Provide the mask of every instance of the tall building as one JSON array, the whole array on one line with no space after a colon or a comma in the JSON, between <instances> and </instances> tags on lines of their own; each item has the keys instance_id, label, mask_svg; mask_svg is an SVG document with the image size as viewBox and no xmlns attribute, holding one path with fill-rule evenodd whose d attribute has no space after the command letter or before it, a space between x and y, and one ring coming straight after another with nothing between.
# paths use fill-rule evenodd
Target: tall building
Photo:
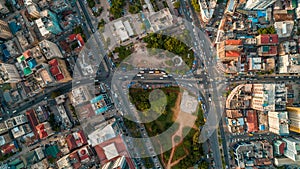
<instances>
[{"instance_id":1,"label":"tall building","mask_svg":"<svg viewBox=\"0 0 300 169\"><path fill-rule=\"evenodd\" d=\"M300 133L300 107L287 107L288 114L290 122L290 128L289 126L290 131L291 131L295 132Z\"/></svg>"},{"instance_id":2,"label":"tall building","mask_svg":"<svg viewBox=\"0 0 300 169\"><path fill-rule=\"evenodd\" d=\"M50 60L54 58L63 58L63 56L60 49L59 48L56 44L52 42L47 40L42 40L44 41L39 42L39 47L40 47L42 52L45 56L47 60Z\"/></svg>"},{"instance_id":3,"label":"tall building","mask_svg":"<svg viewBox=\"0 0 300 169\"><path fill-rule=\"evenodd\" d=\"M10 11L9 10L5 5L5 1L4 0L0 0L0 13L3 14L8 14Z\"/></svg>"},{"instance_id":4,"label":"tall building","mask_svg":"<svg viewBox=\"0 0 300 169\"><path fill-rule=\"evenodd\" d=\"M264 10L277 1L275 0L248 0L244 8L244 9L249 10Z\"/></svg>"},{"instance_id":5,"label":"tall building","mask_svg":"<svg viewBox=\"0 0 300 169\"><path fill-rule=\"evenodd\" d=\"M4 39L8 39L12 37L12 34L9 28L8 23L2 20L0 20L0 38Z\"/></svg>"},{"instance_id":6,"label":"tall building","mask_svg":"<svg viewBox=\"0 0 300 169\"><path fill-rule=\"evenodd\" d=\"M269 131L279 135L282 136L288 135L289 133L288 115L289 114L285 111L278 112L270 111L268 113Z\"/></svg>"},{"instance_id":7,"label":"tall building","mask_svg":"<svg viewBox=\"0 0 300 169\"><path fill-rule=\"evenodd\" d=\"M109 162L104 165L103 165L101 169L128 169L130 168L128 163L127 162L125 157L123 156L118 158L115 161Z\"/></svg>"},{"instance_id":8,"label":"tall building","mask_svg":"<svg viewBox=\"0 0 300 169\"><path fill-rule=\"evenodd\" d=\"M287 137L289 138L283 138L282 140L286 143L286 147L284 151L284 155L294 161L300 161L300 140L295 138Z\"/></svg>"},{"instance_id":9,"label":"tall building","mask_svg":"<svg viewBox=\"0 0 300 169\"><path fill-rule=\"evenodd\" d=\"M39 18L40 16L40 12L38 6L36 4L32 3L33 4L28 4L26 7L27 11L30 16L30 17L35 18Z\"/></svg>"},{"instance_id":10,"label":"tall building","mask_svg":"<svg viewBox=\"0 0 300 169\"><path fill-rule=\"evenodd\" d=\"M16 83L20 81L21 81L21 79L19 73L16 68L15 65L10 64L0 63L0 84L5 83Z\"/></svg>"},{"instance_id":11,"label":"tall building","mask_svg":"<svg viewBox=\"0 0 300 169\"><path fill-rule=\"evenodd\" d=\"M287 90L285 86L285 84L253 84L252 93L252 99L251 108L261 111L278 111L285 110L286 108L286 100Z\"/></svg>"}]
</instances>

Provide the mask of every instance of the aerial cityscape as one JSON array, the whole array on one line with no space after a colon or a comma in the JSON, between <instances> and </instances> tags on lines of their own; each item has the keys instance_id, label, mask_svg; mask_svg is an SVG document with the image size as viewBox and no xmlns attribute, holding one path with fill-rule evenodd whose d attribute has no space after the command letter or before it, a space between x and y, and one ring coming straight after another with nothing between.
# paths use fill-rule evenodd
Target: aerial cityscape
<instances>
[{"instance_id":1,"label":"aerial cityscape","mask_svg":"<svg viewBox=\"0 0 300 169\"><path fill-rule=\"evenodd\" d=\"M0 0L0 169L209 169L300 169L300 0Z\"/></svg>"}]
</instances>

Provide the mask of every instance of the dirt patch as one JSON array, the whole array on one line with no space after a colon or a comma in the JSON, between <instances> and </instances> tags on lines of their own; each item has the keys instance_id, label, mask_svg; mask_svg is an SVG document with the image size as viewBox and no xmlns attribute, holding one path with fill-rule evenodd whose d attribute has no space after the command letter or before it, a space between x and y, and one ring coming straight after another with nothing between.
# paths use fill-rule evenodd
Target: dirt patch
<instances>
[{"instance_id":1,"label":"dirt patch","mask_svg":"<svg viewBox=\"0 0 300 169\"><path fill-rule=\"evenodd\" d=\"M177 100L174 107L172 108L173 114L173 121L174 121L179 124L179 127L177 131L173 134L171 138L172 140L172 148L169 160L166 162L165 163L167 169L170 169L177 164L182 160L185 158L188 153L187 151L186 154L186 155L177 160L172 162L172 159L176 150L177 145L179 145L182 143L183 139L182 132L183 128L187 126L188 127L195 128L194 122L196 121L197 117L191 114L183 112L180 109L181 100L182 96L182 94L181 92L178 96ZM176 143L175 138L176 136L180 136L180 141ZM179 117L181 118L178 118Z\"/></svg>"}]
</instances>

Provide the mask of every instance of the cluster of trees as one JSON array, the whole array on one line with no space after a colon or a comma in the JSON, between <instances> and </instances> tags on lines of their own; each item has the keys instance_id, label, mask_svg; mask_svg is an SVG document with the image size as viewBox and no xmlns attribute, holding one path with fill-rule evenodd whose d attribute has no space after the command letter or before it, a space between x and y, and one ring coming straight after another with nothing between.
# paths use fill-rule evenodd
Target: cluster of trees
<instances>
[{"instance_id":1,"label":"cluster of trees","mask_svg":"<svg viewBox=\"0 0 300 169\"><path fill-rule=\"evenodd\" d=\"M136 130L138 130L137 125L137 123L126 118L124 118L123 121L124 121L124 125L128 128L129 132L132 136L132 137L136 138L140 138L142 137L141 133Z\"/></svg>"},{"instance_id":2,"label":"cluster of trees","mask_svg":"<svg viewBox=\"0 0 300 169\"><path fill-rule=\"evenodd\" d=\"M174 168L186 168L194 166L197 161L204 155L203 151L202 144L198 142L200 132L199 130L191 129L190 129L189 133L186 135L183 141L180 146L184 147L180 149L179 150L178 148L179 152L177 152L177 148L175 151L174 157L176 153L180 154L184 154L180 151L187 150L188 152L186 158L185 158L178 163ZM184 130L186 130L185 128Z\"/></svg>"},{"instance_id":3,"label":"cluster of trees","mask_svg":"<svg viewBox=\"0 0 300 169\"><path fill-rule=\"evenodd\" d=\"M118 53L119 59L118 58L118 63L115 65L119 66L117 65L122 62L125 59L133 53L133 44L130 44L126 46L120 46L115 48L113 53ZM111 56L112 56L112 54L108 54Z\"/></svg>"},{"instance_id":4,"label":"cluster of trees","mask_svg":"<svg viewBox=\"0 0 300 169\"><path fill-rule=\"evenodd\" d=\"M5 161L6 160L15 154L16 153L11 152L10 153L3 155L0 156L0 161Z\"/></svg>"},{"instance_id":5,"label":"cluster of trees","mask_svg":"<svg viewBox=\"0 0 300 169\"><path fill-rule=\"evenodd\" d=\"M149 90L145 90L145 91L141 89L136 89L130 88L129 92L130 94L130 99L132 103L136 106L137 110L142 111L146 111L151 107L148 97L149 99L149 95L151 91Z\"/></svg>"},{"instance_id":6,"label":"cluster of trees","mask_svg":"<svg viewBox=\"0 0 300 169\"><path fill-rule=\"evenodd\" d=\"M60 125L56 122L55 117L55 116L52 112L49 117L48 121L53 131L58 132L60 131Z\"/></svg>"},{"instance_id":7,"label":"cluster of trees","mask_svg":"<svg viewBox=\"0 0 300 169\"><path fill-rule=\"evenodd\" d=\"M200 6L198 0L191 0L191 3L193 7L195 10L195 11L200 12Z\"/></svg>"},{"instance_id":8,"label":"cluster of trees","mask_svg":"<svg viewBox=\"0 0 300 169\"><path fill-rule=\"evenodd\" d=\"M98 29L102 28L102 26L103 28L106 23L104 19L102 18L98 24Z\"/></svg>"},{"instance_id":9,"label":"cluster of trees","mask_svg":"<svg viewBox=\"0 0 300 169\"><path fill-rule=\"evenodd\" d=\"M142 10L142 6L140 0L132 0L132 2L131 2L129 7L129 11L131 14L135 14L141 11Z\"/></svg>"},{"instance_id":10,"label":"cluster of trees","mask_svg":"<svg viewBox=\"0 0 300 169\"><path fill-rule=\"evenodd\" d=\"M259 28L257 32L260 34L276 34L276 30L275 30L274 26L271 26L267 28Z\"/></svg>"},{"instance_id":11,"label":"cluster of trees","mask_svg":"<svg viewBox=\"0 0 300 169\"><path fill-rule=\"evenodd\" d=\"M156 3L156 0L150 0L151 3L155 12L159 11L159 9Z\"/></svg>"},{"instance_id":12,"label":"cluster of trees","mask_svg":"<svg viewBox=\"0 0 300 169\"><path fill-rule=\"evenodd\" d=\"M95 12L93 11L94 16L98 17L99 16L100 16L103 10L103 7L99 7L97 11L98 12Z\"/></svg>"},{"instance_id":13,"label":"cluster of trees","mask_svg":"<svg viewBox=\"0 0 300 169\"><path fill-rule=\"evenodd\" d=\"M191 129L187 127L183 129L183 133L189 133L183 138L183 142L175 149L175 152L172 160L174 161L182 157L187 154L186 158L185 158L178 163L174 168L179 168L177 169L183 168L190 167L194 166L197 161L202 157L200 156L204 156L202 145L198 140L199 139L200 131L199 129L196 130L192 128L193 129ZM197 114L197 119L195 123L197 127L204 125L204 121L203 110L199 107ZM205 169L208 167L208 163L204 161L203 161L199 164L198 168ZM170 158L164 155L164 158ZM188 153L185 152L187 151Z\"/></svg>"},{"instance_id":14,"label":"cluster of trees","mask_svg":"<svg viewBox=\"0 0 300 169\"><path fill-rule=\"evenodd\" d=\"M123 0L112 0L111 2L112 4L110 9L110 13L113 15L114 19L115 19L119 18L123 16L123 13L122 13L124 5L125 5L125 1Z\"/></svg>"},{"instance_id":15,"label":"cluster of trees","mask_svg":"<svg viewBox=\"0 0 300 169\"><path fill-rule=\"evenodd\" d=\"M173 123L173 113L171 109L173 108L177 99L180 89L175 87L168 87L166 88L161 88L161 90L165 93L167 100L167 104L165 108L165 112L164 112L154 121L147 123L145 123L146 130L148 131L149 136L154 136L161 133L170 127ZM132 103L136 106L137 110L146 112L145 111L149 110L151 106L148 98L152 90L135 89L131 88L130 90L129 88L129 95ZM145 113L155 113L157 112L149 111ZM144 116L151 116L151 114L147 115ZM133 124L131 127L135 127Z\"/></svg>"},{"instance_id":16,"label":"cluster of trees","mask_svg":"<svg viewBox=\"0 0 300 169\"><path fill-rule=\"evenodd\" d=\"M194 54L192 50L184 43L177 39L176 38L160 34L151 33L142 40L147 43L147 47L150 48L156 48L166 50L177 55L181 56L183 60L189 68L192 68L192 66L194 58Z\"/></svg>"},{"instance_id":17,"label":"cluster of trees","mask_svg":"<svg viewBox=\"0 0 300 169\"><path fill-rule=\"evenodd\" d=\"M95 0L87 0L88 5L91 9L92 8L95 6Z\"/></svg>"},{"instance_id":18,"label":"cluster of trees","mask_svg":"<svg viewBox=\"0 0 300 169\"><path fill-rule=\"evenodd\" d=\"M85 33L84 35L83 30L81 26L80 25L78 26L73 29L73 33L76 34L80 34L82 37L85 43L87 39L86 38Z\"/></svg>"},{"instance_id":19,"label":"cluster of trees","mask_svg":"<svg viewBox=\"0 0 300 169\"><path fill-rule=\"evenodd\" d=\"M179 7L180 9L180 1L179 0L177 1L173 4L174 8L178 9Z\"/></svg>"}]
</instances>

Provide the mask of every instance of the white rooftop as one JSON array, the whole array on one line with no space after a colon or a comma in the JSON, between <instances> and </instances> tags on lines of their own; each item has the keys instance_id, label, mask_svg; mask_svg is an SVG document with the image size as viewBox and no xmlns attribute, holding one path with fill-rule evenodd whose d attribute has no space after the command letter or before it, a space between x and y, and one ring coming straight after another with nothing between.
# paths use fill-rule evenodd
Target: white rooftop
<instances>
[{"instance_id":1,"label":"white rooftop","mask_svg":"<svg viewBox=\"0 0 300 169\"><path fill-rule=\"evenodd\" d=\"M124 26L122 21L120 19L118 22L117 20L114 24L114 25L116 29L117 34L118 34L120 39L122 40L120 41L127 41L125 40L129 39L129 37L125 28L125 26Z\"/></svg>"},{"instance_id":2,"label":"white rooftop","mask_svg":"<svg viewBox=\"0 0 300 169\"><path fill-rule=\"evenodd\" d=\"M116 137L116 134L113 128L112 129L112 124L107 124L109 125L104 126L106 127L100 128L96 130L90 134L88 135L89 141L89 143L93 146L95 146L115 137Z\"/></svg>"},{"instance_id":3,"label":"white rooftop","mask_svg":"<svg viewBox=\"0 0 300 169\"><path fill-rule=\"evenodd\" d=\"M118 156L119 154L114 143L112 143L104 147L103 148L105 154L107 159L110 160Z\"/></svg>"}]
</instances>

